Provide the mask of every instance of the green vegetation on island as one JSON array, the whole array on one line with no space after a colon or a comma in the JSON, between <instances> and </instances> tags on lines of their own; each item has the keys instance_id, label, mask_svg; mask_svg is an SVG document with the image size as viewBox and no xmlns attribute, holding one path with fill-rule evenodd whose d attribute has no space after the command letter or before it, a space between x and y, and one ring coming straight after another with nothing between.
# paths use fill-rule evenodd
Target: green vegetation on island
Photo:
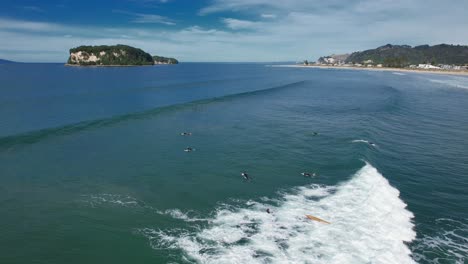
<instances>
[{"instance_id":1,"label":"green vegetation on island","mask_svg":"<svg viewBox=\"0 0 468 264\"><path fill-rule=\"evenodd\" d=\"M364 63L371 60L373 64L381 64L385 67L406 67L412 65L423 64L440 65L438 64L453 65L468 65L468 46L442 44L433 46L424 45L413 47L406 45L394 45L388 44L377 48L353 53L346 58L345 63Z\"/></svg>"},{"instance_id":2,"label":"green vegetation on island","mask_svg":"<svg viewBox=\"0 0 468 264\"><path fill-rule=\"evenodd\" d=\"M153 56L154 63L157 64L177 64L179 63L177 59L173 58L158 56Z\"/></svg>"},{"instance_id":3,"label":"green vegetation on island","mask_svg":"<svg viewBox=\"0 0 468 264\"><path fill-rule=\"evenodd\" d=\"M67 64L71 65L86 66L128 66L151 65L158 63L175 64L179 62L173 58L168 58L156 56L154 58L148 53L140 49L125 45L115 45L111 46L103 45L101 46L81 46L70 49L70 55Z\"/></svg>"}]
</instances>

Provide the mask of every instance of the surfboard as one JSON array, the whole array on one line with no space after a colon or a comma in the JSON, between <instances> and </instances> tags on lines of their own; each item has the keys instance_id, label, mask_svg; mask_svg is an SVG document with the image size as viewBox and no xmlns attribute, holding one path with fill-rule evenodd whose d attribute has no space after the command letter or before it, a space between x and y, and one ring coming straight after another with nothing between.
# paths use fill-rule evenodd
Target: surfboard
<instances>
[{"instance_id":1,"label":"surfboard","mask_svg":"<svg viewBox=\"0 0 468 264\"><path fill-rule=\"evenodd\" d=\"M310 215L306 215L306 216L308 219L313 220L319 222L325 223L328 224L332 224L329 222L314 216Z\"/></svg>"}]
</instances>

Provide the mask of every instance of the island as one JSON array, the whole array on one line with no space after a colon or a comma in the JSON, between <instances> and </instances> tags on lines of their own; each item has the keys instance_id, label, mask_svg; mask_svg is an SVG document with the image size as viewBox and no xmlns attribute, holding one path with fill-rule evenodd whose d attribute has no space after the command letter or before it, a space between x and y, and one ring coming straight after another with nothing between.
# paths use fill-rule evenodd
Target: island
<instances>
[{"instance_id":1,"label":"island","mask_svg":"<svg viewBox=\"0 0 468 264\"><path fill-rule=\"evenodd\" d=\"M104 45L98 46L80 46L69 50L70 55L66 65L71 66L139 66L159 64L175 64L179 62L176 59L157 56L153 56L139 48L119 44L111 46Z\"/></svg>"}]
</instances>

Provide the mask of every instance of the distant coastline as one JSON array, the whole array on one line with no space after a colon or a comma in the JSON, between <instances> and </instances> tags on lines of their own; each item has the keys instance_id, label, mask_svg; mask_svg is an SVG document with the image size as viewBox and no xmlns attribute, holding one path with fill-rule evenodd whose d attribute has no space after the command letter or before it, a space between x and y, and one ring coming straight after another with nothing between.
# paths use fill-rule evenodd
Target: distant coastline
<instances>
[{"instance_id":1,"label":"distant coastline","mask_svg":"<svg viewBox=\"0 0 468 264\"><path fill-rule=\"evenodd\" d=\"M468 76L468 70L459 71L461 70L445 70L423 69L399 68L382 67L378 68L374 67L368 67L346 66L339 66L317 65L304 65L296 64L294 65L271 65L271 67L282 67L305 68L312 68L331 69L352 70L375 71L384 71L397 72L420 73L436 74L445 75L453 75Z\"/></svg>"}]
</instances>

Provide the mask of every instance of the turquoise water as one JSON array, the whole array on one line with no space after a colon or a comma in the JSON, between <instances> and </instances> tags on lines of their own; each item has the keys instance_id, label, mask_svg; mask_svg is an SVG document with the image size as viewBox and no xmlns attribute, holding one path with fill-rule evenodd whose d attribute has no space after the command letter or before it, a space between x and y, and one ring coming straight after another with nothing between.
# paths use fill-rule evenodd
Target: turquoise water
<instances>
[{"instance_id":1,"label":"turquoise water","mask_svg":"<svg viewBox=\"0 0 468 264\"><path fill-rule=\"evenodd\" d=\"M207 64L187 63L174 66L123 68L71 68L56 64L16 64L0 66L0 249L0 263L415 263L466 263L468 251L468 152L468 77L422 74L271 67L260 64ZM330 225L306 220L306 213L328 220ZM240 174L247 171L253 180L245 182ZM301 176L304 171L318 173L314 178ZM196 150L191 152L182 151L189 146ZM192 136L180 136L187 130Z\"/></svg>"}]
</instances>

